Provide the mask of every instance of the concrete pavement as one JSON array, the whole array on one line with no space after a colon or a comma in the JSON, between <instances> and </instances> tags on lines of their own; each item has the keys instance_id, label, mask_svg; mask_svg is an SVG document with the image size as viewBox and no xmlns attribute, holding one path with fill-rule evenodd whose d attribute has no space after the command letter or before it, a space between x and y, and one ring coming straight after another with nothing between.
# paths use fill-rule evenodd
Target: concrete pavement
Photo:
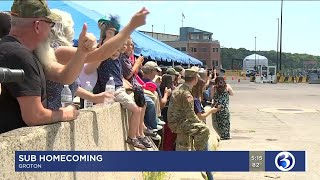
<instances>
[{"instance_id":1,"label":"concrete pavement","mask_svg":"<svg viewBox=\"0 0 320 180\"><path fill-rule=\"evenodd\" d=\"M240 173L223 173L221 172L215 173L215 180L265 180L269 179L290 180L320 180L320 138L319 134L320 128L320 85L298 84L257 84L246 81L236 82L229 82L232 86L235 92L235 96L230 98L231 118L231 133L232 139L227 141L221 141L219 150L246 150L253 151L258 150L262 151L273 150L303 150L307 152L307 172L291 173L293 172L285 173L248 172ZM269 111L264 113L263 108L274 108L275 112ZM302 110L307 108L307 112Z\"/></svg>"}]
</instances>

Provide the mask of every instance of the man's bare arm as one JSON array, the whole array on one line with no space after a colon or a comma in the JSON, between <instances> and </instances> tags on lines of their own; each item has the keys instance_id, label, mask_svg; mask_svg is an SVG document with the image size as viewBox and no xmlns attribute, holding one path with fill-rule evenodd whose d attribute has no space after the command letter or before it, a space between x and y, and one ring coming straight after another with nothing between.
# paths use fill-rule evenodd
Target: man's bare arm
<instances>
[{"instance_id":1,"label":"man's bare arm","mask_svg":"<svg viewBox=\"0 0 320 180\"><path fill-rule=\"evenodd\" d=\"M69 106L65 108L62 108L58 111L52 111L48 109L44 108L41 102L41 97L37 96L26 96L22 97L18 97L17 99L19 103L21 111L23 121L29 126L34 126L41 125L50 124L63 121L67 121L76 119L78 115L78 113L73 106Z\"/></svg>"},{"instance_id":2,"label":"man's bare arm","mask_svg":"<svg viewBox=\"0 0 320 180\"><path fill-rule=\"evenodd\" d=\"M75 53L69 60L67 65L63 65L58 63L59 62L64 62L63 60L59 59L58 58L58 62L54 62L50 64L49 63L49 67L45 69L46 77L47 79L65 84L70 84L74 82L76 80L83 68L84 62L88 54L89 53L93 51L96 47L96 40L92 33L87 33L87 25L85 24L84 23L82 31L79 37L79 45Z\"/></svg>"},{"instance_id":3,"label":"man's bare arm","mask_svg":"<svg viewBox=\"0 0 320 180\"><path fill-rule=\"evenodd\" d=\"M78 50L67 65L63 65L57 62L54 62L50 63L49 67L45 69L46 78L49 80L56 82L59 82L63 84L71 84L77 79L83 68L85 58L87 55L79 51Z\"/></svg>"}]
</instances>

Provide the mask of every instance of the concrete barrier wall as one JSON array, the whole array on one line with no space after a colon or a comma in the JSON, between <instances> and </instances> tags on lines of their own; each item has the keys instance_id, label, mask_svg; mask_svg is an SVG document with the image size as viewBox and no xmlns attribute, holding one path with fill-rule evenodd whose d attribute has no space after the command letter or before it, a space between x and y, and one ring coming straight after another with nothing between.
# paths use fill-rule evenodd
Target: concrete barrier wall
<instances>
[{"instance_id":1,"label":"concrete barrier wall","mask_svg":"<svg viewBox=\"0 0 320 180\"><path fill-rule=\"evenodd\" d=\"M81 113L77 120L70 122L66 122L43 126L22 128L6 133L0 135L0 180L22 180L26 179L31 180L35 179L48 180L86 180L91 179L97 180L101 179L106 180L119 180L126 179L131 180L133 179L137 180L142 179L142 173L127 172L123 173L85 172L40 172L15 172L14 157L16 150L34 150L38 151L63 150L71 151L75 150L106 151L135 151L136 149L126 144L125 141L128 129L127 114L124 110L121 109L120 104L116 103L110 107L95 107L90 110L81 110Z\"/></svg>"}]
</instances>

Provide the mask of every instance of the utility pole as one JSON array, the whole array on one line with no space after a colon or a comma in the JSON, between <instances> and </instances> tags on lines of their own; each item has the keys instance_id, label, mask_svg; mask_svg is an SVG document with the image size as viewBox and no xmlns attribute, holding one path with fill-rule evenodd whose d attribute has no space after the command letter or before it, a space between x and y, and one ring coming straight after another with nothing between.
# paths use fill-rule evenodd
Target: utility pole
<instances>
[{"instance_id":1,"label":"utility pole","mask_svg":"<svg viewBox=\"0 0 320 180\"><path fill-rule=\"evenodd\" d=\"M277 73L279 70L279 18L277 18L278 25L277 38L277 59L276 63L277 69Z\"/></svg>"},{"instance_id":2,"label":"utility pole","mask_svg":"<svg viewBox=\"0 0 320 180\"><path fill-rule=\"evenodd\" d=\"M256 36L255 39L255 68L254 68L257 72L257 68L256 55Z\"/></svg>"},{"instance_id":3,"label":"utility pole","mask_svg":"<svg viewBox=\"0 0 320 180\"><path fill-rule=\"evenodd\" d=\"M280 66L279 64L280 68L280 73L282 70L282 31L283 27L282 29L283 25L283 0L281 0L281 17L279 18L281 18L280 22L281 20L280 25L281 23L280 30L280 58L279 56Z\"/></svg>"}]
</instances>

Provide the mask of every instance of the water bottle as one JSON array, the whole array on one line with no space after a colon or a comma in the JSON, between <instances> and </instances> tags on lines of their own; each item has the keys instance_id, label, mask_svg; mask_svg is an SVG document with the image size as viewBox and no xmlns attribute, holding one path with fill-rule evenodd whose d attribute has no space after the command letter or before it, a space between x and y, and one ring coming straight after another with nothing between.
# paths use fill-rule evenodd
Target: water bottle
<instances>
[{"instance_id":1,"label":"water bottle","mask_svg":"<svg viewBox=\"0 0 320 180\"><path fill-rule=\"evenodd\" d=\"M105 92L110 94L114 95L115 89L115 85L114 78L112 77L110 77L108 82L106 83ZM115 101L112 98L108 97L107 96L104 100L104 104L106 105L110 105Z\"/></svg>"},{"instance_id":2,"label":"water bottle","mask_svg":"<svg viewBox=\"0 0 320 180\"><path fill-rule=\"evenodd\" d=\"M71 90L70 90L68 85L64 85L64 87L61 92L61 101L62 107L67 107L68 105L72 105L73 103L72 93Z\"/></svg>"},{"instance_id":3,"label":"water bottle","mask_svg":"<svg viewBox=\"0 0 320 180\"><path fill-rule=\"evenodd\" d=\"M90 83L90 81L86 81L86 86L84 87L85 91L86 89L87 91L92 93L93 92L93 88ZM85 99L84 102L84 108L89 108L93 107L93 102L90 101Z\"/></svg>"}]
</instances>

